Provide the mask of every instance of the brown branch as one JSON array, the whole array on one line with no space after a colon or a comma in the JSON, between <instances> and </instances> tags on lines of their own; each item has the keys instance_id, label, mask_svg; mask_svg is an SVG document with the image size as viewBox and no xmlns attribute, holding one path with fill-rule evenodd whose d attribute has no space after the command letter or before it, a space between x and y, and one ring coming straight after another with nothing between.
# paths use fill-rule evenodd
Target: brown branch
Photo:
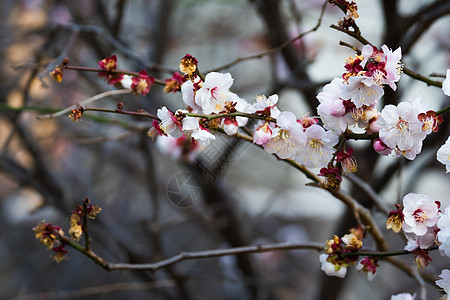
<instances>
[{"instance_id":1,"label":"brown branch","mask_svg":"<svg viewBox=\"0 0 450 300\"><path fill-rule=\"evenodd\" d=\"M261 245L247 246L224 249L210 250L191 252L181 252L176 255L154 263L144 264L137 264L115 263L107 262L92 251L87 251L80 245L72 241L68 238L64 236L58 237L68 245L87 256L103 268L109 271L118 270L142 270L149 271L153 273L159 270L180 262L184 260L209 258L251 253L261 253L265 252L289 250L309 249L319 251L323 251L324 245L320 243L309 242L307 243L285 243Z\"/></svg>"},{"instance_id":2,"label":"brown branch","mask_svg":"<svg viewBox=\"0 0 450 300\"><path fill-rule=\"evenodd\" d=\"M378 250L382 251L386 251L388 249L387 244L385 240L379 227L371 215L370 211L348 195L343 192L343 191L325 188L323 185L315 184L310 184L309 185L321 188L326 190L336 198L342 201L355 215L359 217L364 225L365 225L375 241Z\"/></svg>"},{"instance_id":3,"label":"brown branch","mask_svg":"<svg viewBox=\"0 0 450 300\"><path fill-rule=\"evenodd\" d=\"M119 90L113 90L104 92L84 100L79 103L76 104L68 107L56 113L38 116L38 119L50 119L64 115L70 112L71 110L83 105L85 105L94 102L103 98L115 95L127 94L131 94L133 92L129 89L121 89Z\"/></svg>"},{"instance_id":4,"label":"brown branch","mask_svg":"<svg viewBox=\"0 0 450 300\"><path fill-rule=\"evenodd\" d=\"M12 300L33 300L56 299L68 299L85 297L89 296L98 295L103 295L103 294L121 291L136 291L154 289L160 288L173 287L175 284L174 280L159 280L161 281L145 282L120 282L109 284L96 286L69 291L55 291L25 295L21 295L11 299Z\"/></svg>"},{"instance_id":5,"label":"brown branch","mask_svg":"<svg viewBox=\"0 0 450 300\"><path fill-rule=\"evenodd\" d=\"M211 70L206 73L213 72L217 72L222 70L227 69L244 61L261 58L265 56L270 55L277 52L282 50L296 41L302 38L306 35L315 31L320 27L323 16L328 2L326 0L322 7L322 9L317 23L314 27L307 31L303 32L296 36L286 41L282 44L280 46L269 49L256 54L243 57L237 59L229 63Z\"/></svg>"}]
</instances>

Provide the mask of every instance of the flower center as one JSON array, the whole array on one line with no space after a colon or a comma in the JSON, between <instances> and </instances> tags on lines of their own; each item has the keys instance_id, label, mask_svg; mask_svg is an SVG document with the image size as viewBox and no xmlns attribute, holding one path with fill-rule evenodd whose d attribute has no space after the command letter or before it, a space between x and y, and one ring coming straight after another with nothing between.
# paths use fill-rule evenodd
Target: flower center
<instances>
[{"instance_id":1,"label":"flower center","mask_svg":"<svg viewBox=\"0 0 450 300\"><path fill-rule=\"evenodd\" d=\"M409 126L408 122L400 118L399 119L399 120L397 124L397 128L400 133L402 134L406 134L409 130Z\"/></svg>"},{"instance_id":2,"label":"flower center","mask_svg":"<svg viewBox=\"0 0 450 300\"><path fill-rule=\"evenodd\" d=\"M420 223L424 223L425 221L428 217L426 213L421 209L417 209L412 215L413 215L416 221L416 222Z\"/></svg>"},{"instance_id":3,"label":"flower center","mask_svg":"<svg viewBox=\"0 0 450 300\"><path fill-rule=\"evenodd\" d=\"M320 140L316 139L311 139L309 142L310 147L313 148L317 149L322 147L322 142Z\"/></svg>"}]
</instances>

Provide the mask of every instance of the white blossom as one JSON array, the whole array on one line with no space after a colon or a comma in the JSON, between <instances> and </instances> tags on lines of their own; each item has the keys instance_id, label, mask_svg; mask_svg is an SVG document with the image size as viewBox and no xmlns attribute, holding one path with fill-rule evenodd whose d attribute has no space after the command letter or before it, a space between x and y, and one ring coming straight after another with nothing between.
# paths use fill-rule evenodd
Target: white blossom
<instances>
[{"instance_id":1,"label":"white blossom","mask_svg":"<svg viewBox=\"0 0 450 300\"><path fill-rule=\"evenodd\" d=\"M442 89L445 95L450 96L450 69L447 69L446 73L446 77L442 84Z\"/></svg>"},{"instance_id":2,"label":"white blossom","mask_svg":"<svg viewBox=\"0 0 450 300\"><path fill-rule=\"evenodd\" d=\"M340 278L344 278L345 277L347 272L347 267L343 266L336 265L327 261L328 255L326 254L321 254L319 258L321 263L322 263L321 270L322 270L329 276L335 276Z\"/></svg>"},{"instance_id":3,"label":"white blossom","mask_svg":"<svg viewBox=\"0 0 450 300\"><path fill-rule=\"evenodd\" d=\"M437 159L438 161L446 166L446 173L450 173L450 136L449 136L446 141L438 150L436 154Z\"/></svg>"},{"instance_id":4,"label":"white blossom","mask_svg":"<svg viewBox=\"0 0 450 300\"><path fill-rule=\"evenodd\" d=\"M195 99L195 104L201 108L205 114L218 113L224 109L226 102L231 102L233 97L229 89L233 83L233 79L229 73L224 74L215 72L212 72L207 74L201 88L196 92Z\"/></svg>"},{"instance_id":5,"label":"white blossom","mask_svg":"<svg viewBox=\"0 0 450 300\"><path fill-rule=\"evenodd\" d=\"M391 300L415 300L415 296L417 295L413 294L415 295L412 295L408 293L400 293L402 294L392 295L390 299Z\"/></svg>"},{"instance_id":6,"label":"white blossom","mask_svg":"<svg viewBox=\"0 0 450 300\"><path fill-rule=\"evenodd\" d=\"M303 130L303 126L297 122L295 115L291 112L285 111L281 112L277 119L277 126L272 131L272 135L268 142L264 144L264 149L269 153L273 153L277 154L280 158L285 159L293 158L300 148L302 146L306 143L306 136Z\"/></svg>"},{"instance_id":7,"label":"white blossom","mask_svg":"<svg viewBox=\"0 0 450 300\"><path fill-rule=\"evenodd\" d=\"M384 95L383 87L374 82L373 77L359 76L353 76L348 79L348 84L343 86L342 95L342 99L350 99L355 105L358 109L364 105L369 106L376 104L380 98Z\"/></svg>"},{"instance_id":8,"label":"white blossom","mask_svg":"<svg viewBox=\"0 0 450 300\"><path fill-rule=\"evenodd\" d=\"M403 211L404 217L404 222L402 225L403 230L408 233L413 233L419 236L423 236L428 232L428 228L433 227L437 223L439 216L439 210L438 206L433 198L429 195L409 193L403 197L403 203L404 207Z\"/></svg>"},{"instance_id":9,"label":"white blossom","mask_svg":"<svg viewBox=\"0 0 450 300\"><path fill-rule=\"evenodd\" d=\"M447 297L449 295L450 291L450 270L446 269L444 269L439 276L442 279L435 281L436 285L440 287L445 291Z\"/></svg>"},{"instance_id":10,"label":"white blossom","mask_svg":"<svg viewBox=\"0 0 450 300\"><path fill-rule=\"evenodd\" d=\"M206 146L212 141L210 140L215 140L215 136L212 134L206 129L201 127L197 118L193 117L185 117L182 122L182 127L183 131L187 136L192 138L197 141L201 144Z\"/></svg>"},{"instance_id":11,"label":"white blossom","mask_svg":"<svg viewBox=\"0 0 450 300\"><path fill-rule=\"evenodd\" d=\"M296 161L308 167L315 168L321 168L326 166L331 159L333 154L335 151L334 146L338 143L339 137L330 131L325 131L320 125L315 124L308 127L305 131L306 137L307 139L305 144L300 149L295 157Z\"/></svg>"},{"instance_id":12,"label":"white blossom","mask_svg":"<svg viewBox=\"0 0 450 300\"><path fill-rule=\"evenodd\" d=\"M172 112L170 112L165 106L157 110L157 115L160 120L161 118L161 121L159 125L162 131L167 134L173 136L174 138L178 138L182 136L182 134L179 121L175 118Z\"/></svg>"},{"instance_id":13,"label":"white blossom","mask_svg":"<svg viewBox=\"0 0 450 300\"><path fill-rule=\"evenodd\" d=\"M422 131L422 127L423 123L419 121L417 117L419 113L413 104L409 102L401 102L398 106L388 105L383 108L377 122L381 127L379 134L380 139L389 147L393 148L397 147L401 151L411 150L414 146L419 144L425 137L426 133Z\"/></svg>"}]
</instances>

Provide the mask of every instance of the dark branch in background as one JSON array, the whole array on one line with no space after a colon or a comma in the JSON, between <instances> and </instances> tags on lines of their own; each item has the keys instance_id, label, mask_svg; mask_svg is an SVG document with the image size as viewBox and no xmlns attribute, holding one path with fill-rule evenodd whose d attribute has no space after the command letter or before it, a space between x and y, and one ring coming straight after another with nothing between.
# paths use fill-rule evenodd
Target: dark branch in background
<instances>
[{"instance_id":1,"label":"dark branch in background","mask_svg":"<svg viewBox=\"0 0 450 300\"><path fill-rule=\"evenodd\" d=\"M285 41L280 45L274 48L269 49L261 52L260 53L239 58L227 64L213 69L206 73L213 72L218 72L227 69L245 61L255 59L260 59L265 56L274 54L282 50L291 45L296 41L301 39L306 35L317 30L320 27L327 3L326 1L322 7L322 9L317 24L311 29L307 31L301 33L295 37ZM309 80L307 84L310 84ZM311 86L306 86L309 87Z\"/></svg>"},{"instance_id":2,"label":"dark branch in background","mask_svg":"<svg viewBox=\"0 0 450 300\"><path fill-rule=\"evenodd\" d=\"M425 12L421 11L419 16L415 16L408 20L408 27L412 27L410 31L401 39L400 44L404 53L408 53L417 41L430 26L441 17L450 14L450 1L436 1L429 5Z\"/></svg>"},{"instance_id":3,"label":"dark branch in background","mask_svg":"<svg viewBox=\"0 0 450 300\"><path fill-rule=\"evenodd\" d=\"M115 283L96 286L69 291L55 291L40 293L23 295L10 299L13 300L36 300L59 299L78 299L82 297L94 296L97 295L97 296L115 292L130 291L138 291L171 287L175 286L175 282L172 280L158 280L160 281L142 282L119 282Z\"/></svg>"},{"instance_id":4,"label":"dark branch in background","mask_svg":"<svg viewBox=\"0 0 450 300\"><path fill-rule=\"evenodd\" d=\"M114 22L113 21L111 32L112 30L112 36L113 36L118 39L123 18L125 9L125 6L127 2L127 0L118 0L117 4L116 5L116 14Z\"/></svg>"},{"instance_id":5,"label":"dark branch in background","mask_svg":"<svg viewBox=\"0 0 450 300\"><path fill-rule=\"evenodd\" d=\"M157 271L185 260L196 259L210 258L234 255L242 254L259 253L275 251L309 249L319 251L323 251L324 245L320 243L306 242L308 243L283 243L263 245L246 246L230 248L190 252L181 252L178 254L169 258L154 263L146 264L137 264L111 263L106 261L92 251L88 251L81 246L65 236L60 236L59 238L72 248L84 254L100 266L108 271L119 270L138 270L149 271L153 273Z\"/></svg>"},{"instance_id":6,"label":"dark branch in background","mask_svg":"<svg viewBox=\"0 0 450 300\"><path fill-rule=\"evenodd\" d=\"M280 50L282 58L290 70L292 77L307 83L307 86L312 86L311 81L306 71L307 64L307 60L304 49L301 51L297 51L293 46L292 42L289 42L289 37L286 24L283 17L281 16L280 7L281 1L275 0L248 0L255 5L261 17L264 21L266 25L267 37L271 47L275 49L279 47L284 46ZM310 110L314 110L317 104L316 95L316 89L312 88L309 88L300 90L304 96ZM316 27L319 27L327 2L325 1L323 5L321 14ZM288 43L287 46L283 44Z\"/></svg>"}]
</instances>

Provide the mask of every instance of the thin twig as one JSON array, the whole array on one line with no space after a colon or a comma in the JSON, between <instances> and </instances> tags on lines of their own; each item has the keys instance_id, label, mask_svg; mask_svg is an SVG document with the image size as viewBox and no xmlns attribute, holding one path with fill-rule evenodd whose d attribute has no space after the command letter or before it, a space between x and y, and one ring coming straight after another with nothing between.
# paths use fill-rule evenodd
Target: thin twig
<instances>
[{"instance_id":1,"label":"thin twig","mask_svg":"<svg viewBox=\"0 0 450 300\"><path fill-rule=\"evenodd\" d=\"M330 189L325 188L323 185L311 184L310 185L322 188L326 190L330 193L336 198L340 200L349 208L356 214L360 217L364 225L365 225L375 241L377 246L377 249L381 251L385 251L388 249L387 244L379 227L373 218L369 210L361 205L354 199L340 190Z\"/></svg>"},{"instance_id":2,"label":"thin twig","mask_svg":"<svg viewBox=\"0 0 450 300\"><path fill-rule=\"evenodd\" d=\"M96 295L103 295L103 294L121 291L136 291L152 289L171 287L175 286L175 280L159 280L161 281L145 282L120 282L109 284L90 287L76 290L68 291L54 291L42 293L31 294L25 295L21 295L11 299L12 300L33 300L56 299L65 299L78 298Z\"/></svg>"},{"instance_id":3,"label":"thin twig","mask_svg":"<svg viewBox=\"0 0 450 300\"><path fill-rule=\"evenodd\" d=\"M113 90L105 92L99 94L84 100L83 101L79 103L66 108L58 112L51 114L44 115L38 116L38 119L50 119L64 115L68 113L73 109L77 108L77 107L85 105L110 96L125 94L129 94L133 92L129 89L121 89L119 90Z\"/></svg>"},{"instance_id":4,"label":"thin twig","mask_svg":"<svg viewBox=\"0 0 450 300\"><path fill-rule=\"evenodd\" d=\"M389 209L385 202L380 197L367 182L364 181L360 178L354 174L350 173L346 177L363 191L364 191L366 195L370 198L381 211L387 215L389 213Z\"/></svg>"},{"instance_id":5,"label":"thin twig","mask_svg":"<svg viewBox=\"0 0 450 300\"><path fill-rule=\"evenodd\" d=\"M239 58L229 63L209 71L206 73L213 72L217 72L222 70L227 69L244 61L261 58L265 56L270 55L279 51L280 51L306 35L317 30L320 26L328 1L325 1L322 7L321 13L317 23L313 28L298 35L288 40L282 44L280 46L263 51L257 54Z\"/></svg>"},{"instance_id":6,"label":"thin twig","mask_svg":"<svg viewBox=\"0 0 450 300\"><path fill-rule=\"evenodd\" d=\"M119 270L145 270L153 273L159 270L185 260L196 259L219 257L239 254L252 253L259 253L275 251L309 249L319 251L323 251L324 245L320 243L309 242L305 243L285 243L261 245L247 246L224 249L207 250L203 251L189 252L180 252L179 254L157 262L148 264L136 264L114 263L107 262L92 251L87 251L80 245L72 241L68 238L64 236L60 236L61 241L62 240L68 245L87 256L108 271Z\"/></svg>"}]
</instances>

